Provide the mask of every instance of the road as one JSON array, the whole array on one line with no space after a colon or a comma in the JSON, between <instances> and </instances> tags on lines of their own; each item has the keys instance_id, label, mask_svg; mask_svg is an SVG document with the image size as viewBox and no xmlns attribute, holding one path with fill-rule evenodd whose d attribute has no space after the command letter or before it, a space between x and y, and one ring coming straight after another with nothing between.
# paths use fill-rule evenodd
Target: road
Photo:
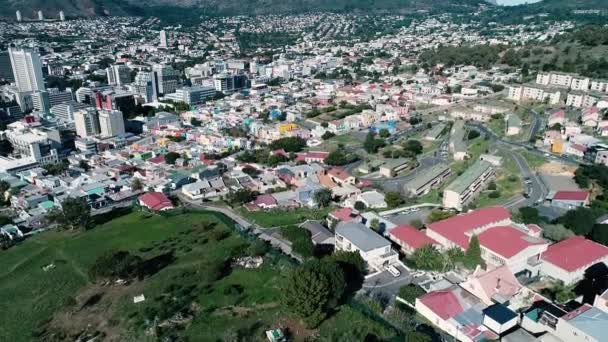
<instances>
[{"instance_id":1,"label":"road","mask_svg":"<svg viewBox=\"0 0 608 342\"><path fill-rule=\"evenodd\" d=\"M286 240L278 234L276 229L266 229L250 222L232 209L227 207L220 206L198 200L192 200L185 196L179 191L172 193L178 197L185 207L193 208L217 212L225 215L234 221L245 230L249 230L256 236L261 239L270 243L274 247L279 249L286 254L301 262L302 262L302 258L293 252L290 242Z\"/></svg>"}]
</instances>

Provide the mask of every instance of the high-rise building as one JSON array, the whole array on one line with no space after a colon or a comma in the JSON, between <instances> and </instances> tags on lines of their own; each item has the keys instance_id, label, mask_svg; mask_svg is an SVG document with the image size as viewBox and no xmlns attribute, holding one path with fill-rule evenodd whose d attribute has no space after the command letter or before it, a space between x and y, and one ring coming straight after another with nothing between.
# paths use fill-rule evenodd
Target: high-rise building
<instances>
[{"instance_id":1,"label":"high-rise building","mask_svg":"<svg viewBox=\"0 0 608 342\"><path fill-rule=\"evenodd\" d=\"M117 110L103 110L99 112L99 123L100 127L101 137L107 138L125 134L125 128L123 116L122 112Z\"/></svg>"},{"instance_id":2,"label":"high-rise building","mask_svg":"<svg viewBox=\"0 0 608 342\"><path fill-rule=\"evenodd\" d=\"M0 80L14 81L14 77L12 68L11 64L11 60L8 51L4 51L0 52Z\"/></svg>"},{"instance_id":3,"label":"high-rise building","mask_svg":"<svg viewBox=\"0 0 608 342\"><path fill-rule=\"evenodd\" d=\"M165 30L161 30L159 34L159 38L160 42L159 47L162 48L166 48L168 47L168 43L166 31Z\"/></svg>"},{"instance_id":4,"label":"high-rise building","mask_svg":"<svg viewBox=\"0 0 608 342\"><path fill-rule=\"evenodd\" d=\"M158 97L155 73L147 71L140 71L137 75L133 84L132 83L133 91L144 97L146 102L152 102L157 101Z\"/></svg>"},{"instance_id":5,"label":"high-rise building","mask_svg":"<svg viewBox=\"0 0 608 342\"><path fill-rule=\"evenodd\" d=\"M237 74L233 75L224 73L214 76L214 85L216 90L222 92L228 93L243 89L247 87L248 80L246 76L241 74Z\"/></svg>"},{"instance_id":6,"label":"high-rise building","mask_svg":"<svg viewBox=\"0 0 608 342\"><path fill-rule=\"evenodd\" d=\"M32 99L33 105L35 110L40 111L46 113L50 113L51 108L59 104L65 103L73 101L73 95L71 90L65 91L61 91L57 88L53 88L43 91L37 91L32 94Z\"/></svg>"},{"instance_id":7,"label":"high-rise building","mask_svg":"<svg viewBox=\"0 0 608 342\"><path fill-rule=\"evenodd\" d=\"M59 12L59 17L61 21L65 21L66 17L65 19L65 13L62 11Z\"/></svg>"},{"instance_id":8,"label":"high-rise building","mask_svg":"<svg viewBox=\"0 0 608 342\"><path fill-rule=\"evenodd\" d=\"M178 72L169 65L158 64L153 67L153 71L155 75L156 79L157 91L158 94L167 94L174 93L179 86L179 76Z\"/></svg>"},{"instance_id":9,"label":"high-rise building","mask_svg":"<svg viewBox=\"0 0 608 342\"><path fill-rule=\"evenodd\" d=\"M44 19L44 15L42 11L40 9L37 13L38 17L38 20L43 21Z\"/></svg>"},{"instance_id":10,"label":"high-rise building","mask_svg":"<svg viewBox=\"0 0 608 342\"><path fill-rule=\"evenodd\" d=\"M98 115L96 110L92 108L85 108L74 113L74 121L77 135L82 138L92 137L98 135L100 131Z\"/></svg>"},{"instance_id":11,"label":"high-rise building","mask_svg":"<svg viewBox=\"0 0 608 342\"><path fill-rule=\"evenodd\" d=\"M9 48L8 52L11 62L13 74L18 88L20 92L26 92L41 91L45 89L44 80L42 72L42 68L39 54L32 50L26 49Z\"/></svg>"},{"instance_id":12,"label":"high-rise building","mask_svg":"<svg viewBox=\"0 0 608 342\"><path fill-rule=\"evenodd\" d=\"M19 22L23 21L22 20L22 15L20 11L18 11L20 10L16 11L16 20Z\"/></svg>"},{"instance_id":13,"label":"high-rise building","mask_svg":"<svg viewBox=\"0 0 608 342\"><path fill-rule=\"evenodd\" d=\"M126 85L131 83L131 70L125 65L112 65L106 69L108 84L113 85Z\"/></svg>"},{"instance_id":14,"label":"high-rise building","mask_svg":"<svg viewBox=\"0 0 608 342\"><path fill-rule=\"evenodd\" d=\"M74 114L76 111L90 107L90 105L76 102L71 100L70 102L62 103L51 107L50 112L53 116L63 122L70 123L74 122Z\"/></svg>"},{"instance_id":15,"label":"high-rise building","mask_svg":"<svg viewBox=\"0 0 608 342\"><path fill-rule=\"evenodd\" d=\"M165 100L166 99L172 100L176 102L181 102L185 103L189 105L198 105L203 103L207 99L212 98L216 95L216 91L214 87L200 86L194 86L192 87L185 87L178 89L175 93L165 96Z\"/></svg>"}]
</instances>

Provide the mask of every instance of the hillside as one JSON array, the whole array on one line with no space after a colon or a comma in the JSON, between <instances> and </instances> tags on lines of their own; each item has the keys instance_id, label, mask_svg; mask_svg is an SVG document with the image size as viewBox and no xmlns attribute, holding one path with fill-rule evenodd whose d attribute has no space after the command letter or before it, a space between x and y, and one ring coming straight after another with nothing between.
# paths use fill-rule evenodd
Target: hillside
<instances>
[{"instance_id":1,"label":"hillside","mask_svg":"<svg viewBox=\"0 0 608 342\"><path fill-rule=\"evenodd\" d=\"M43 10L47 17L56 16L61 9L69 16L122 15L174 15L176 11L183 15L242 15L261 14L298 13L314 11L333 11L344 12L359 11L364 12L375 11L400 12L404 13L420 10L443 11L463 11L484 2L484 0L319 0L164 0L150 0L145 2L133 0L0 0L0 17L13 17L16 10L20 10L25 17L34 18L38 10Z\"/></svg>"}]
</instances>

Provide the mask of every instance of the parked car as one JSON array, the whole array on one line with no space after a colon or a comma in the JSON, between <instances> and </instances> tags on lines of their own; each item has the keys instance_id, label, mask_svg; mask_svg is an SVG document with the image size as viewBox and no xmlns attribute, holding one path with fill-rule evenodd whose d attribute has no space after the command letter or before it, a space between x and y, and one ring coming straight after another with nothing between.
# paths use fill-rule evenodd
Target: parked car
<instances>
[{"instance_id":1,"label":"parked car","mask_svg":"<svg viewBox=\"0 0 608 342\"><path fill-rule=\"evenodd\" d=\"M396 278L397 276L398 278L401 274L401 273L395 266L391 265L387 267L387 271Z\"/></svg>"}]
</instances>

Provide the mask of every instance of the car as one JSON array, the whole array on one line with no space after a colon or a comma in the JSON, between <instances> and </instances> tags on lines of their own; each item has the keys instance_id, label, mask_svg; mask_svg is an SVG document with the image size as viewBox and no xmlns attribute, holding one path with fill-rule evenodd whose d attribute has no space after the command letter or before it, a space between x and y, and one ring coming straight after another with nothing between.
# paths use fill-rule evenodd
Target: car
<instances>
[{"instance_id":1,"label":"car","mask_svg":"<svg viewBox=\"0 0 608 342\"><path fill-rule=\"evenodd\" d=\"M394 278L398 277L402 274L401 273L395 266L391 265L389 265L386 269Z\"/></svg>"}]
</instances>

